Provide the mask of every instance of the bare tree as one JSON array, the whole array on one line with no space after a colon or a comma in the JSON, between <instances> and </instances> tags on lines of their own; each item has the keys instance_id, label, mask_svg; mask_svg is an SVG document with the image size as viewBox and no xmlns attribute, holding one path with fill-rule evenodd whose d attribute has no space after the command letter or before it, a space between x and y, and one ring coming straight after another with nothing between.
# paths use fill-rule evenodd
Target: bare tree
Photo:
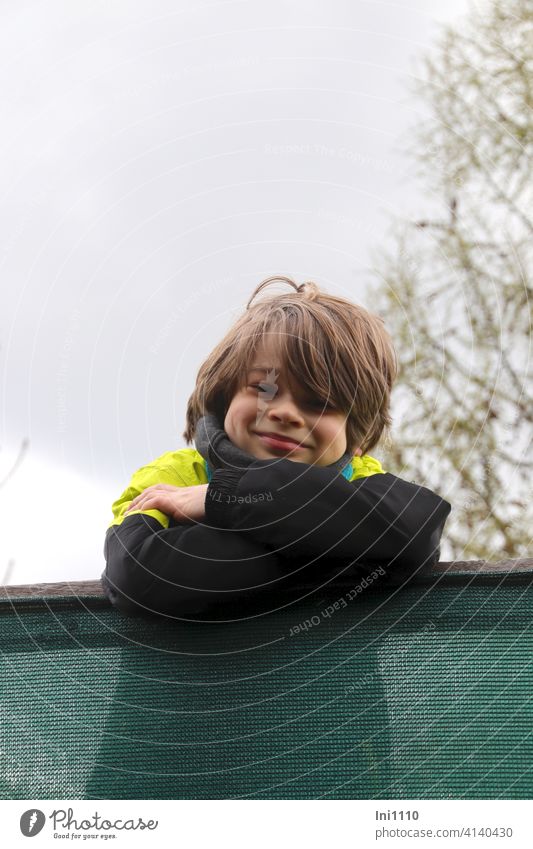
<instances>
[{"instance_id":1,"label":"bare tree","mask_svg":"<svg viewBox=\"0 0 533 849\"><path fill-rule=\"evenodd\" d=\"M447 496L454 508L447 525L443 557L496 559L526 555L533 529L532 451L533 389L531 362L533 218L533 89L533 0L502 0L471 11L460 27L444 29L434 56L425 60L417 91L430 115L414 132L411 151L417 172L437 201L423 219L395 224L394 250L376 262L379 279L371 293L397 344L400 372L393 398L394 427L392 442L385 448L388 469L425 482Z\"/></svg>"},{"instance_id":2,"label":"bare tree","mask_svg":"<svg viewBox=\"0 0 533 849\"><path fill-rule=\"evenodd\" d=\"M0 478L0 488L6 485L8 481L12 478L21 464L29 448L29 438L24 438L19 449L17 457L7 472L3 472Z\"/></svg>"}]
</instances>

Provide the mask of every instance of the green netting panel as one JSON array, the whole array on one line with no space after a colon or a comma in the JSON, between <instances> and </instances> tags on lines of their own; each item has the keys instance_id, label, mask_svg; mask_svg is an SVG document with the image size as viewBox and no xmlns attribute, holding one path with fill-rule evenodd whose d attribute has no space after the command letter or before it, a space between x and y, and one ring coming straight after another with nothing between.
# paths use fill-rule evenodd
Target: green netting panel
<instances>
[{"instance_id":1,"label":"green netting panel","mask_svg":"<svg viewBox=\"0 0 533 849\"><path fill-rule=\"evenodd\" d=\"M129 619L98 602L64 602L0 603L2 726L0 764L1 798L323 798L332 799L373 798L531 798L533 786L532 586L494 585L414 587L397 591L372 589L350 602L346 593L301 602L269 614L234 622L176 623ZM339 596L348 601L329 617L322 612ZM296 625L308 620L312 625L296 634ZM236 618L249 612L241 605Z\"/></svg>"}]
</instances>

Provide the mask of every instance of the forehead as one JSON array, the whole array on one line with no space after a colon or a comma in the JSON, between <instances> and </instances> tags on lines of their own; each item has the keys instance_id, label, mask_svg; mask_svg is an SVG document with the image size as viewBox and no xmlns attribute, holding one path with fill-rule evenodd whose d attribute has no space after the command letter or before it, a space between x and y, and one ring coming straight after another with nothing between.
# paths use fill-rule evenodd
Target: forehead
<instances>
[{"instance_id":1,"label":"forehead","mask_svg":"<svg viewBox=\"0 0 533 849\"><path fill-rule=\"evenodd\" d=\"M248 363L248 370L264 372L273 369L280 372L284 369L281 361L281 356L279 352L278 347L274 341L262 341L257 347L255 353L250 356Z\"/></svg>"}]
</instances>

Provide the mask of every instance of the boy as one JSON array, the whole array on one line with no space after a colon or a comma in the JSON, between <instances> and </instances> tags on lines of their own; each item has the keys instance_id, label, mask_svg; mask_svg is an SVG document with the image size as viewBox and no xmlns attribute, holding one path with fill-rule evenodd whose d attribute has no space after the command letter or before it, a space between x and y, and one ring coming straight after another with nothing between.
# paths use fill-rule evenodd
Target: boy
<instances>
[{"instance_id":1,"label":"boy","mask_svg":"<svg viewBox=\"0 0 533 849\"><path fill-rule=\"evenodd\" d=\"M451 506L432 491L384 472L378 461L368 455L390 423L389 401L397 366L392 345L380 319L347 300L323 293L313 282L297 286L290 278L268 278L256 288L243 314L202 365L187 410L186 442L195 440L196 448L169 452L134 474L129 486L113 505L114 519L106 533L104 585L111 602L126 613L156 613L172 616L202 611L214 603L300 582L311 565L323 584L328 575L347 571L364 574L379 564L387 577L400 569L413 571L438 559L440 537ZM251 304L259 290L274 280L285 280L297 293L278 295Z\"/></svg>"}]
</instances>

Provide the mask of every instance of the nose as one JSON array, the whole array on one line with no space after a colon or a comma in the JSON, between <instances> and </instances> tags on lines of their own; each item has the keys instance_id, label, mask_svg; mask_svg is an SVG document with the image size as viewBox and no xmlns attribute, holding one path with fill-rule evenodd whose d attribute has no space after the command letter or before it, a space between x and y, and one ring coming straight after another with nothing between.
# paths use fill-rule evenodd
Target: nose
<instances>
[{"instance_id":1,"label":"nose","mask_svg":"<svg viewBox=\"0 0 533 849\"><path fill-rule=\"evenodd\" d=\"M268 402L268 407L267 416L269 420L279 421L297 426L305 423L297 403L288 391L283 393L278 392L272 400Z\"/></svg>"}]
</instances>

